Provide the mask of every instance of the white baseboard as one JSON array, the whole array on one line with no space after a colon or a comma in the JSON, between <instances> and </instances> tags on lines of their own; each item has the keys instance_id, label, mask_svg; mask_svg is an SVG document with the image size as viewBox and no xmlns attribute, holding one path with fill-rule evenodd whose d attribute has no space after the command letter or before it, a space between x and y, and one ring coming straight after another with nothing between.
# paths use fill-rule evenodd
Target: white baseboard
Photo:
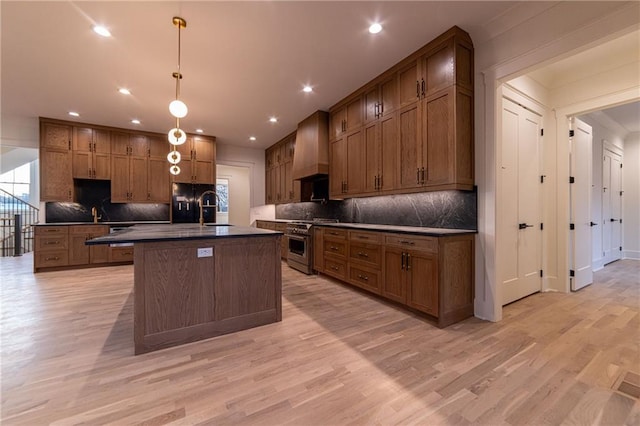
<instances>
[{"instance_id":1,"label":"white baseboard","mask_svg":"<svg viewBox=\"0 0 640 426\"><path fill-rule=\"evenodd\" d=\"M605 258L599 258L601 259L593 260L592 261L592 268L593 272L597 271L603 268L605 264Z\"/></svg>"},{"instance_id":2,"label":"white baseboard","mask_svg":"<svg viewBox=\"0 0 640 426\"><path fill-rule=\"evenodd\" d=\"M623 259L629 259L640 260L640 251L628 250L624 250L623 253Z\"/></svg>"}]
</instances>

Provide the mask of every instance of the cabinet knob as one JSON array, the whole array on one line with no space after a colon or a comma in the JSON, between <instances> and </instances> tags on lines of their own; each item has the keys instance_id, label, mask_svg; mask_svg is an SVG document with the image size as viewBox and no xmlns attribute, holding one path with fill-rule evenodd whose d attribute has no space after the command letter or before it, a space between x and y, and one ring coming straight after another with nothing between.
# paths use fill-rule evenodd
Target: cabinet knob
<instances>
[{"instance_id":1,"label":"cabinet knob","mask_svg":"<svg viewBox=\"0 0 640 426\"><path fill-rule=\"evenodd\" d=\"M369 257L367 253L361 252L356 253L359 254L357 255L363 257L367 258Z\"/></svg>"},{"instance_id":2,"label":"cabinet knob","mask_svg":"<svg viewBox=\"0 0 640 426\"><path fill-rule=\"evenodd\" d=\"M358 278L362 279L363 280L368 281L369 277L368 279L368 276L360 274L358 274Z\"/></svg>"}]
</instances>

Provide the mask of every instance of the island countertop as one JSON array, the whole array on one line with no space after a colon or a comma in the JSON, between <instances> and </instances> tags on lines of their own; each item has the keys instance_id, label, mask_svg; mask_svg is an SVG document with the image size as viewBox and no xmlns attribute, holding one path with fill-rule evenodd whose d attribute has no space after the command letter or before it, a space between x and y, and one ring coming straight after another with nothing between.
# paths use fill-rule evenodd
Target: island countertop
<instances>
[{"instance_id":1,"label":"island countertop","mask_svg":"<svg viewBox=\"0 0 640 426\"><path fill-rule=\"evenodd\" d=\"M86 241L85 244L90 245L110 244L119 243L132 243L155 242L178 240L193 240L226 238L238 238L255 237L273 235L283 235L283 232L255 228L213 224L206 224L202 226L198 224L158 224L156 225L135 225L123 230Z\"/></svg>"}]
</instances>

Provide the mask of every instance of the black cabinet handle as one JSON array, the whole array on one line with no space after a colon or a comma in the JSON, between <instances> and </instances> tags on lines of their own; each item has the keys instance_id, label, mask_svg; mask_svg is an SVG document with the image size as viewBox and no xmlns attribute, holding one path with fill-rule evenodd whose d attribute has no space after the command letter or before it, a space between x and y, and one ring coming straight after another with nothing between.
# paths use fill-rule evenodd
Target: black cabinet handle
<instances>
[{"instance_id":1,"label":"black cabinet handle","mask_svg":"<svg viewBox=\"0 0 640 426\"><path fill-rule=\"evenodd\" d=\"M519 225L519 229L523 229L531 227L533 227L533 225L529 225L525 223L520 223Z\"/></svg>"},{"instance_id":2,"label":"black cabinet handle","mask_svg":"<svg viewBox=\"0 0 640 426\"><path fill-rule=\"evenodd\" d=\"M617 220L618 219L610 218L610 222L616 222Z\"/></svg>"},{"instance_id":3,"label":"black cabinet handle","mask_svg":"<svg viewBox=\"0 0 640 426\"><path fill-rule=\"evenodd\" d=\"M421 169L421 183L424 184L425 182L425 170L423 166Z\"/></svg>"},{"instance_id":4,"label":"black cabinet handle","mask_svg":"<svg viewBox=\"0 0 640 426\"><path fill-rule=\"evenodd\" d=\"M422 90L422 96L424 99L425 95L425 83L424 79L420 79L422 80L421 84Z\"/></svg>"},{"instance_id":5,"label":"black cabinet handle","mask_svg":"<svg viewBox=\"0 0 640 426\"><path fill-rule=\"evenodd\" d=\"M593 226L597 226L597 223L593 222L590 222L590 226L593 227Z\"/></svg>"},{"instance_id":6,"label":"black cabinet handle","mask_svg":"<svg viewBox=\"0 0 640 426\"><path fill-rule=\"evenodd\" d=\"M405 258L406 254L403 252L401 255L401 270L404 270L405 268Z\"/></svg>"}]
</instances>

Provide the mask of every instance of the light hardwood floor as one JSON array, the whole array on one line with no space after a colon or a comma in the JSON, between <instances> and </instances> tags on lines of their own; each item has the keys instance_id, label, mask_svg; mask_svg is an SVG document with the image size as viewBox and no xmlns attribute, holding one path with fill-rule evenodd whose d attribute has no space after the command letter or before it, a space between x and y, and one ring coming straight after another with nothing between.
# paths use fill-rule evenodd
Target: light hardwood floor
<instances>
[{"instance_id":1,"label":"light hardwood floor","mask_svg":"<svg viewBox=\"0 0 640 426\"><path fill-rule=\"evenodd\" d=\"M301 274L283 265L283 322L139 356L133 356L132 266L32 274L32 256L27 256L1 259L2 424L202 424L327 425L360 424L511 424L640 424L640 402L616 390L621 381L634 382L635 376L626 373L640 370L640 261L620 261L595 274L596 283L574 294L541 293L506 306L502 322L490 323L473 318L441 330L405 312L329 279Z\"/></svg>"}]
</instances>

